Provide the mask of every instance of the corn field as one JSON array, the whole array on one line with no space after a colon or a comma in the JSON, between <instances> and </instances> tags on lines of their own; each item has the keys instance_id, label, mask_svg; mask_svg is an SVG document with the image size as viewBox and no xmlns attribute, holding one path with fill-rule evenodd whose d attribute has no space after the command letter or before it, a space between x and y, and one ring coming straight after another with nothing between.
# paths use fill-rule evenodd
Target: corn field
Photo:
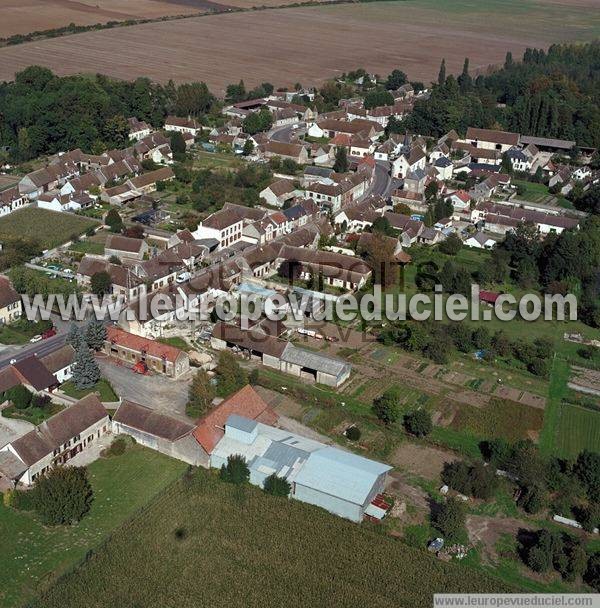
<instances>
[{"instance_id":1,"label":"corn field","mask_svg":"<svg viewBox=\"0 0 600 608\"><path fill-rule=\"evenodd\" d=\"M212 473L200 469L175 486L131 524L115 534L109 542L74 572L63 577L32 606L43 608L103 608L107 606L157 608L194 608L224 606L229 608L310 607L349 607L368 606L374 608L431 606L433 592L508 592L505 585L463 565L440 562L424 551L412 548L382 533L381 529L370 524L356 525L305 504L267 495L252 486L232 486L221 481Z\"/></svg>"}]
</instances>

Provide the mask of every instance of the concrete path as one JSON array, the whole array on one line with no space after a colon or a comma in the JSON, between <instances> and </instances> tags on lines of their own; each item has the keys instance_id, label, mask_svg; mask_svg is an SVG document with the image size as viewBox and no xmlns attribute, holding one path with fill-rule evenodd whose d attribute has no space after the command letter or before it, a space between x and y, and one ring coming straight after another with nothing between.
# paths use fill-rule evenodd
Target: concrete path
<instances>
[{"instance_id":1,"label":"concrete path","mask_svg":"<svg viewBox=\"0 0 600 608\"><path fill-rule=\"evenodd\" d=\"M150 375L146 376L134 373L131 368L122 365L118 365L113 361L107 358L98 358L97 360L103 375L112 385L118 396L123 399L132 401L169 415L174 415L188 422L191 420L185 415L185 406L187 402L190 381L190 377L186 377L182 380L173 380L164 376L156 375Z\"/></svg>"},{"instance_id":2,"label":"concrete path","mask_svg":"<svg viewBox=\"0 0 600 608\"><path fill-rule=\"evenodd\" d=\"M10 442L15 440L34 429L34 425L26 421L8 418L0 416L0 448Z\"/></svg>"}]
</instances>

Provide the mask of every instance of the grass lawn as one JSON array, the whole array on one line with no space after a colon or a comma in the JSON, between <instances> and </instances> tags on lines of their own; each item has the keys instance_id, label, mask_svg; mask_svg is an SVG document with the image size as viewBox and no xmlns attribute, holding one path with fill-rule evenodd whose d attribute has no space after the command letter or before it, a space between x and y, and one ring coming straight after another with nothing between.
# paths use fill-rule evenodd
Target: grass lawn
<instances>
[{"instance_id":1,"label":"grass lawn","mask_svg":"<svg viewBox=\"0 0 600 608\"><path fill-rule=\"evenodd\" d=\"M88 467L90 479L94 489L94 500L89 514L77 526L49 528L42 526L31 514L14 511L3 506L0 500L0 537L2 541L2 550L0 554L0 604L5 608L20 605L38 591L51 583L56 576L70 569L82 559L90 549L96 547L117 527L146 505L150 499L183 473L186 467L183 463L136 445L122 455L96 461ZM116 601L115 606L123 605Z\"/></svg>"},{"instance_id":2,"label":"grass lawn","mask_svg":"<svg viewBox=\"0 0 600 608\"><path fill-rule=\"evenodd\" d=\"M559 425L560 424L561 402L567 391L567 384L570 372L568 364L561 358L555 356L552 366L549 390L549 394L544 414L544 422L541 434L539 440L539 445L541 452L549 456L556 452L556 443Z\"/></svg>"},{"instance_id":3,"label":"grass lawn","mask_svg":"<svg viewBox=\"0 0 600 608\"><path fill-rule=\"evenodd\" d=\"M76 399L80 399L91 393L99 392L101 401L110 402L116 402L119 398L110 384L106 379L100 379L98 383L91 388L81 390L76 388L72 380L69 381L61 385L60 389L67 395Z\"/></svg>"},{"instance_id":4,"label":"grass lawn","mask_svg":"<svg viewBox=\"0 0 600 608\"><path fill-rule=\"evenodd\" d=\"M544 415L544 424L540 438L540 449L547 455L554 455L566 457L574 457L585 448L597 451L600 444L600 412L588 409L566 401L571 391L567 385L570 374L569 364L562 357L556 356L552 368L548 400Z\"/></svg>"},{"instance_id":5,"label":"grass lawn","mask_svg":"<svg viewBox=\"0 0 600 608\"><path fill-rule=\"evenodd\" d=\"M70 240L73 234L82 235L89 227L98 226L97 222L84 217L64 212L58 212L30 207L14 212L0 220L0 242L18 235L28 239L37 240L44 249L51 249Z\"/></svg>"},{"instance_id":6,"label":"grass lawn","mask_svg":"<svg viewBox=\"0 0 600 608\"><path fill-rule=\"evenodd\" d=\"M551 196L546 185L539 183L531 182L524 180L513 180L513 185L523 187L525 190L523 194L517 194L516 198L529 201L536 203L542 203Z\"/></svg>"},{"instance_id":7,"label":"grass lawn","mask_svg":"<svg viewBox=\"0 0 600 608\"><path fill-rule=\"evenodd\" d=\"M129 526L115 534L110 541L79 569L62 579L32 606L47 607L91 608L111 606L177 606L181 608L215 605L236 608L283 606L318 606L355 607L366 602L374 608L387 608L399 604L413 608L431 606L433 592L500 592L513 590L502 582L461 564L440 562L423 550L416 549L384 534L379 526L357 525L300 502L272 497L251 486L237 487L220 481L215 473L199 469L192 478L174 486Z\"/></svg>"},{"instance_id":8,"label":"grass lawn","mask_svg":"<svg viewBox=\"0 0 600 608\"><path fill-rule=\"evenodd\" d=\"M104 245L99 242L95 242L88 239L87 240L83 240L70 246L68 250L80 253L102 255L104 252Z\"/></svg>"},{"instance_id":9,"label":"grass lawn","mask_svg":"<svg viewBox=\"0 0 600 608\"><path fill-rule=\"evenodd\" d=\"M202 150L196 150L193 155L193 169L219 168L236 169L240 167L242 163L240 157L231 153L214 152L214 153Z\"/></svg>"},{"instance_id":10,"label":"grass lawn","mask_svg":"<svg viewBox=\"0 0 600 608\"><path fill-rule=\"evenodd\" d=\"M600 444L600 412L586 409L573 405L563 404L560 409L560 415L558 423L558 430L556 442L556 453L561 456L568 457L575 457L581 450L586 449L594 451L598 451Z\"/></svg>"},{"instance_id":11,"label":"grass lawn","mask_svg":"<svg viewBox=\"0 0 600 608\"><path fill-rule=\"evenodd\" d=\"M7 418L22 420L29 422L37 426L45 420L65 409L62 405L56 403L52 403L47 407L41 408L31 406L25 409L17 409L16 407L12 406L5 408L1 411L1 415Z\"/></svg>"},{"instance_id":12,"label":"grass lawn","mask_svg":"<svg viewBox=\"0 0 600 608\"><path fill-rule=\"evenodd\" d=\"M159 338L157 341L162 343L168 345L172 346L186 352L190 351L191 349L190 345L181 337L171 337L169 338Z\"/></svg>"}]
</instances>

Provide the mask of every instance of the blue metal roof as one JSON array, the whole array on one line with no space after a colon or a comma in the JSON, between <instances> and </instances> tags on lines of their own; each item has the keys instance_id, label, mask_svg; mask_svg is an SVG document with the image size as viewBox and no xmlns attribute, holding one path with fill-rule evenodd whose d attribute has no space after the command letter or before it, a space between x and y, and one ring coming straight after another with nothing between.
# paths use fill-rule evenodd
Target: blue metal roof
<instances>
[{"instance_id":1,"label":"blue metal roof","mask_svg":"<svg viewBox=\"0 0 600 608\"><path fill-rule=\"evenodd\" d=\"M359 505L363 505L369 496L375 483L380 475L392 469L390 466L332 447L326 447L311 453L295 479L296 483Z\"/></svg>"},{"instance_id":2,"label":"blue metal roof","mask_svg":"<svg viewBox=\"0 0 600 608\"><path fill-rule=\"evenodd\" d=\"M232 414L227 418L226 425L248 433L252 433L257 425L257 422L241 416L234 414Z\"/></svg>"}]
</instances>

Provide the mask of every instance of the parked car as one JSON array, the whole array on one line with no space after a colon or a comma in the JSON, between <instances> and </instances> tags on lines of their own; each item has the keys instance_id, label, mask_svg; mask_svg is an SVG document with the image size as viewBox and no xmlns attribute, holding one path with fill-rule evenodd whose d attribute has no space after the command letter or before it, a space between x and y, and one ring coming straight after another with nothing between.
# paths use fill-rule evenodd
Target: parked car
<instances>
[{"instance_id":1,"label":"parked car","mask_svg":"<svg viewBox=\"0 0 600 608\"><path fill-rule=\"evenodd\" d=\"M47 339L57 334L57 330L53 327L46 330L41 334L42 338L43 339Z\"/></svg>"},{"instance_id":2,"label":"parked car","mask_svg":"<svg viewBox=\"0 0 600 608\"><path fill-rule=\"evenodd\" d=\"M183 283L190 280L192 276L190 272L183 272L177 276L176 281L178 283Z\"/></svg>"},{"instance_id":3,"label":"parked car","mask_svg":"<svg viewBox=\"0 0 600 608\"><path fill-rule=\"evenodd\" d=\"M43 339L42 335L39 334L34 336L30 339L30 343L36 343L42 340Z\"/></svg>"},{"instance_id":4,"label":"parked car","mask_svg":"<svg viewBox=\"0 0 600 608\"><path fill-rule=\"evenodd\" d=\"M141 361L138 361L133 367L133 372L139 374L143 375L147 375L149 371L147 366L145 362Z\"/></svg>"}]
</instances>

